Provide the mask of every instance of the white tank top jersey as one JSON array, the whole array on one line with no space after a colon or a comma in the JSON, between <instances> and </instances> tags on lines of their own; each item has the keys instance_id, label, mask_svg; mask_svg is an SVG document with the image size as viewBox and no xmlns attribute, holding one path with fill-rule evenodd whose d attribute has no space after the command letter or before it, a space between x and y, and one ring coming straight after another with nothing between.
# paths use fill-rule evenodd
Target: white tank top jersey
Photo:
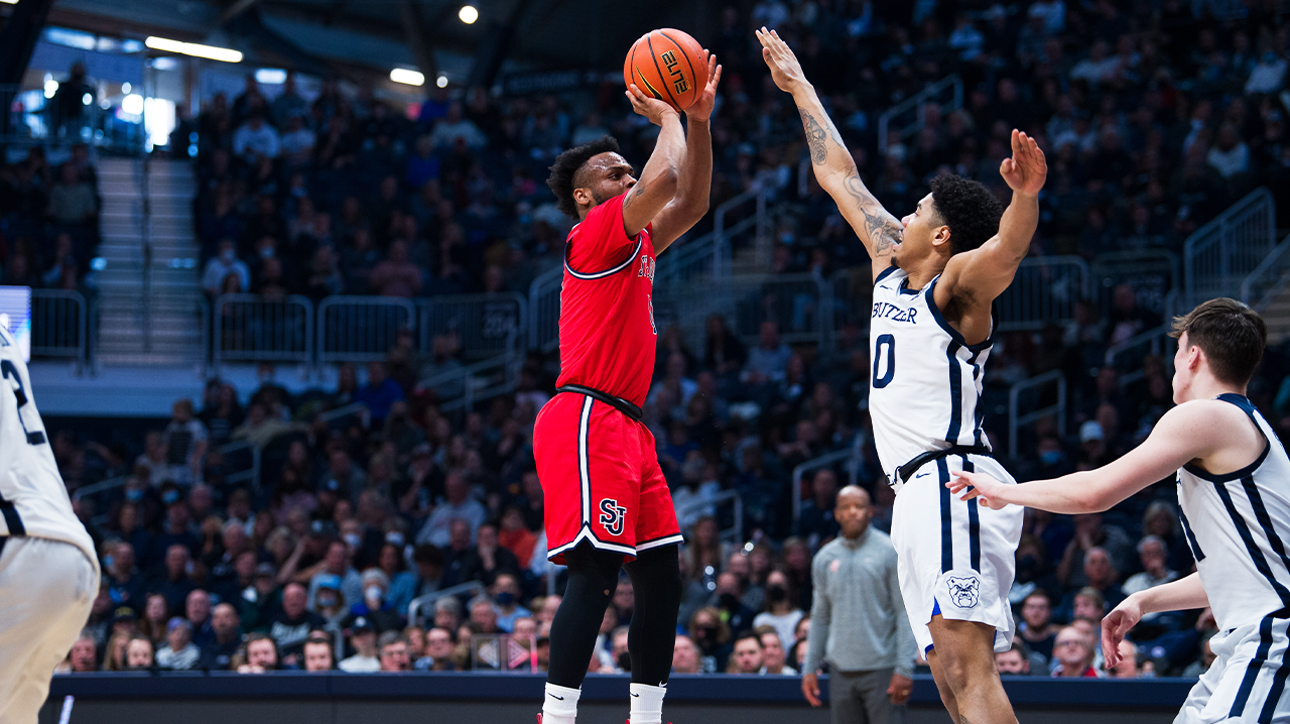
<instances>
[{"instance_id":1,"label":"white tank top jersey","mask_svg":"<svg viewBox=\"0 0 1290 724\"><path fill-rule=\"evenodd\" d=\"M869 407L877 452L885 474L892 476L897 468L923 453L956 445L989 445L981 426L984 411L980 403L984 365L992 348L993 336L976 345L967 345L960 333L948 324L932 297L939 275L919 291L908 289L908 272L891 266L875 279L870 335L872 370Z\"/></svg>"},{"instance_id":2,"label":"white tank top jersey","mask_svg":"<svg viewBox=\"0 0 1290 724\"><path fill-rule=\"evenodd\" d=\"M1229 393L1216 398L1236 405L1248 415L1266 439L1264 450L1256 461L1237 471L1216 476L1190 464L1177 471L1181 523L1220 631L1256 623L1270 628L1273 618L1290 618L1290 554L1286 547L1290 540L1290 459L1269 424L1246 397Z\"/></svg>"},{"instance_id":3,"label":"white tank top jersey","mask_svg":"<svg viewBox=\"0 0 1290 724\"><path fill-rule=\"evenodd\" d=\"M30 536L68 542L82 549L98 568L94 543L82 523L75 517L69 497L53 456L47 435L33 399L28 371L12 334L0 325L0 536Z\"/></svg>"}]
</instances>

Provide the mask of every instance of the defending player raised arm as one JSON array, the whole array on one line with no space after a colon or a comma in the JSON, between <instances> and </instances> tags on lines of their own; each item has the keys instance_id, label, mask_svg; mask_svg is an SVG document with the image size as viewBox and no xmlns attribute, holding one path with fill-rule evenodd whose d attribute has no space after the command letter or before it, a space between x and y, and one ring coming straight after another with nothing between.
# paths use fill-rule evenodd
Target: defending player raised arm
<instances>
[{"instance_id":1,"label":"defending player raised arm","mask_svg":"<svg viewBox=\"0 0 1290 724\"><path fill-rule=\"evenodd\" d=\"M691 228L708 212L711 193L712 159L711 135L709 122L714 107L716 90L720 80L722 70L714 55L709 54L707 60L707 80L701 95L685 112L687 120L685 151L678 175L675 196L655 217L652 238L656 256Z\"/></svg>"},{"instance_id":2,"label":"defending player raised arm","mask_svg":"<svg viewBox=\"0 0 1290 724\"><path fill-rule=\"evenodd\" d=\"M656 215L671 201L677 192L680 167L685 154L685 136L678 111L666 102L650 97L633 84L626 92L635 112L661 128L654 150L636 182L627 192L622 205L625 231L628 237L634 237L654 220Z\"/></svg>"},{"instance_id":3,"label":"defending player raised arm","mask_svg":"<svg viewBox=\"0 0 1290 724\"><path fill-rule=\"evenodd\" d=\"M1010 285L1018 267L1028 252L1039 218L1038 195L1046 180L1047 169L1045 157L1035 141L1026 134L1014 129L1011 136L1012 157L1002 160L1000 174L1013 192L1012 200L1000 219L998 234L974 250L955 255L946 265L943 276L948 295L974 300L986 307Z\"/></svg>"},{"instance_id":4,"label":"defending player raised arm","mask_svg":"<svg viewBox=\"0 0 1290 724\"><path fill-rule=\"evenodd\" d=\"M841 212L865 246L873 262L874 277L891 265L892 246L900 242L902 223L883 207L861 180L855 162L792 51L776 32L763 27L755 33L763 47L762 56L769 67L774 81L780 89L792 95L801 116L809 147L813 171L820 185L836 202Z\"/></svg>"}]
</instances>

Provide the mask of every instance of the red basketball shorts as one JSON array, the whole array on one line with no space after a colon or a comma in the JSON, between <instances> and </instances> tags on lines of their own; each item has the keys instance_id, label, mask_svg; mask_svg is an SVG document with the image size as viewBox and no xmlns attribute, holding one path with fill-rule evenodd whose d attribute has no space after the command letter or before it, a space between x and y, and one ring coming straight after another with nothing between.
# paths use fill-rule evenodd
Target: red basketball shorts
<instances>
[{"instance_id":1,"label":"red basketball shorts","mask_svg":"<svg viewBox=\"0 0 1290 724\"><path fill-rule=\"evenodd\" d=\"M682 542L673 502L657 459L655 438L646 426L608 404L580 394L567 392L555 395L541 410L535 422L534 453L544 496L548 559L563 565L563 553L585 540L597 549L635 557L637 551Z\"/></svg>"}]
</instances>

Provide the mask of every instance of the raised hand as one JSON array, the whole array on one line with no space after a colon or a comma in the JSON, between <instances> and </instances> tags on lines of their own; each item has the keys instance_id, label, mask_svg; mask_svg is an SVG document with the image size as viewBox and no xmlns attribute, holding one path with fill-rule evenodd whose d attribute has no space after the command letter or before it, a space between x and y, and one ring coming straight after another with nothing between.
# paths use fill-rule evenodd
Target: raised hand
<instances>
[{"instance_id":1,"label":"raised hand","mask_svg":"<svg viewBox=\"0 0 1290 724\"><path fill-rule=\"evenodd\" d=\"M647 95L633 83L625 93L631 102L634 111L656 125L662 126L664 119L670 114L680 117L677 110L667 103Z\"/></svg>"},{"instance_id":2,"label":"raised hand","mask_svg":"<svg viewBox=\"0 0 1290 724\"><path fill-rule=\"evenodd\" d=\"M778 35L775 30L767 30L764 26L755 32L757 38L763 46L762 55L770 70L773 80L782 91L792 93L809 86L799 62L790 48Z\"/></svg>"},{"instance_id":3,"label":"raised hand","mask_svg":"<svg viewBox=\"0 0 1290 724\"><path fill-rule=\"evenodd\" d=\"M1001 509L1007 505L1005 501L998 500L995 496L1007 487L987 474L962 471L951 471L952 479L944 485L953 493L962 492L961 500L979 499L979 503L993 509Z\"/></svg>"},{"instance_id":4,"label":"raised hand","mask_svg":"<svg viewBox=\"0 0 1290 724\"><path fill-rule=\"evenodd\" d=\"M688 117L696 121L705 122L709 120L714 107L716 90L720 80L723 67L717 64L715 55L710 54L705 48L707 56L707 65L708 71L706 84L701 94L685 112Z\"/></svg>"},{"instance_id":5,"label":"raised hand","mask_svg":"<svg viewBox=\"0 0 1290 724\"><path fill-rule=\"evenodd\" d=\"M1035 141L1026 134L1014 129L1011 135L1012 157L1006 159L1001 163L1000 172L1007 184L1015 193L1032 197L1037 196L1046 179L1047 169L1045 157Z\"/></svg>"}]
</instances>

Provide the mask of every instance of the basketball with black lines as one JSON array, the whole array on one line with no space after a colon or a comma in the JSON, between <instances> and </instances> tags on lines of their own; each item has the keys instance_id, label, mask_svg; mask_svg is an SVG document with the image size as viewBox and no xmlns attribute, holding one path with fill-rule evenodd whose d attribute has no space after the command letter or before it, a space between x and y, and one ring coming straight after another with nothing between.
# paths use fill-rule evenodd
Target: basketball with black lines
<instances>
[{"instance_id":1,"label":"basketball with black lines","mask_svg":"<svg viewBox=\"0 0 1290 724\"><path fill-rule=\"evenodd\" d=\"M667 103L679 111L684 111L696 101L706 80L706 57L702 47L693 37L682 31L670 28L651 30L640 38L631 47L624 63L624 80L629 88L633 83L644 93Z\"/></svg>"}]
</instances>

